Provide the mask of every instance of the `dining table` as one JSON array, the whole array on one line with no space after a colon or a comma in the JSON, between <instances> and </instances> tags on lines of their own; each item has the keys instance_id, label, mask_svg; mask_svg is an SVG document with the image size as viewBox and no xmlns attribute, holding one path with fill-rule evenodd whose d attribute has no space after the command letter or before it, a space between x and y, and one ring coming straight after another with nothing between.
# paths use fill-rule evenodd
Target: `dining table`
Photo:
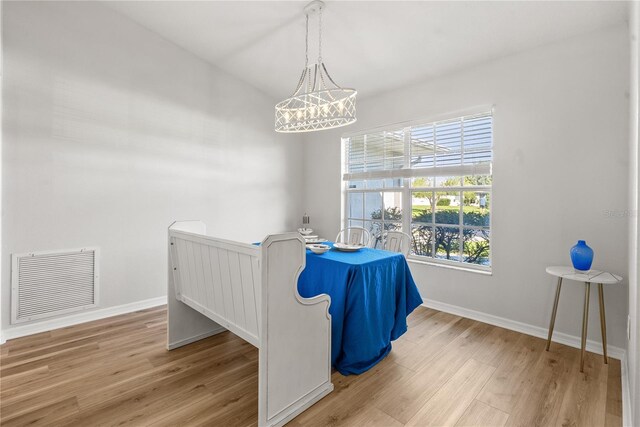
<instances>
[{"instance_id":1,"label":"dining table","mask_svg":"<svg viewBox=\"0 0 640 427\"><path fill-rule=\"evenodd\" d=\"M392 347L391 343L407 331L407 316L423 302L403 254L365 247L353 252L345 252L333 247L333 242L326 242L332 249L323 254L314 254L307 248L306 255L306 266L300 275L298 282L298 293L303 297L308 298L321 294L328 294L331 298L329 309L332 330L331 351L331 363L342 375L361 374L374 366L388 355Z\"/></svg>"}]
</instances>

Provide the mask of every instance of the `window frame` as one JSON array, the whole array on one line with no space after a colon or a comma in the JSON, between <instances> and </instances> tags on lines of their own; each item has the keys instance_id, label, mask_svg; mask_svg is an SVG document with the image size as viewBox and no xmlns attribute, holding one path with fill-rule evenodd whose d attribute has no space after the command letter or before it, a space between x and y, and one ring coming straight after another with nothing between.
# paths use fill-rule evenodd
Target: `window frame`
<instances>
[{"instance_id":1,"label":"window frame","mask_svg":"<svg viewBox=\"0 0 640 427\"><path fill-rule=\"evenodd\" d=\"M364 228L368 223L380 222L385 231L384 223L398 223L398 221L384 220L384 192L400 193L402 200L402 230L412 236L412 224L422 224L434 227L449 226L458 228L459 250L459 260L437 259L435 249L435 238L432 244L431 256L410 254L407 260L419 263L487 274L492 274L493 264L493 237L489 241L490 248L487 265L464 262L464 229L486 230L491 234L493 230L493 204L494 200L493 181L493 154L495 142L494 133L494 108L485 106L476 109L447 114L430 119L393 124L355 133L344 134L341 139L342 166L341 183L341 201L342 207L341 223L346 229L352 221L359 221ZM431 171L437 174L425 173L422 177L434 178L431 186L412 187L412 179L419 176L419 168L411 169L411 129L420 126L427 126L450 120L470 118L484 114L491 115L491 160L488 167L488 175L492 176L491 185L464 185L464 177L474 175L474 167L470 165L468 172L465 168L464 159L465 150L461 148L462 164L454 167L461 175L455 174L439 175L437 167L425 169L425 172ZM361 188L349 188L350 181L347 173L347 143L350 138L367 135L376 132L396 132L401 129L404 135L404 169L386 170L373 174L371 178L363 177L355 180L366 182L376 179L382 180L383 184L378 188L367 188L366 184ZM440 224L435 222L436 207L432 206L432 222L413 222L413 193L418 191L433 192L458 192L460 199L459 224ZM464 225L464 195L466 191L486 192L489 197L489 226ZM382 195L380 221L367 219L365 213L365 193L378 193ZM350 193L362 193L362 218L349 217L349 202ZM450 187L436 186L436 176L460 177L460 185ZM395 179L401 179L401 186L385 187L383 179L392 177L395 173ZM445 171L447 167L442 167L440 171Z\"/></svg>"}]
</instances>

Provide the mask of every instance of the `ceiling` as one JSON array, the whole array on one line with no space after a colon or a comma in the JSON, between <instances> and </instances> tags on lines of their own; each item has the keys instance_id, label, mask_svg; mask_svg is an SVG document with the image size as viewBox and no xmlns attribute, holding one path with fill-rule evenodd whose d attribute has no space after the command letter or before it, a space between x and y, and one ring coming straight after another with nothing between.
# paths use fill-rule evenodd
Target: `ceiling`
<instances>
[{"instance_id":1,"label":"ceiling","mask_svg":"<svg viewBox=\"0 0 640 427\"><path fill-rule=\"evenodd\" d=\"M334 80L342 86L356 88L360 97L364 97L562 39L623 23L627 18L628 6L626 2L569 2L530 1L474 2L328 1L323 16L323 59ZM294 89L304 64L304 17L302 10L307 2L287 1L232 2L228 1L122 1L104 3L108 6L212 64L258 88L277 100L289 96ZM317 57L315 21L311 22L310 57Z\"/></svg>"}]
</instances>

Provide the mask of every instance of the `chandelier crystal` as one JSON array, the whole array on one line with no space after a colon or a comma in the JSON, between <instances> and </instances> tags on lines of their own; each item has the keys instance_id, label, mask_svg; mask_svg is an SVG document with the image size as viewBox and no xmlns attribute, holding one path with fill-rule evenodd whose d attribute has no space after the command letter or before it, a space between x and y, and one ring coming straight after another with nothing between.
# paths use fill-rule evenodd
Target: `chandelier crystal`
<instances>
[{"instance_id":1,"label":"chandelier crystal","mask_svg":"<svg viewBox=\"0 0 640 427\"><path fill-rule=\"evenodd\" d=\"M356 97L357 91L353 89L340 87L330 76L325 65L322 60L322 11L325 4L321 1L317 0L310 3L305 7L306 23L305 54L305 65L297 86L292 96L282 101L275 106L275 131L286 133L307 132L335 128L348 125L356 121ZM318 13L319 35L318 60L316 64L309 65L308 52L309 15Z\"/></svg>"}]
</instances>

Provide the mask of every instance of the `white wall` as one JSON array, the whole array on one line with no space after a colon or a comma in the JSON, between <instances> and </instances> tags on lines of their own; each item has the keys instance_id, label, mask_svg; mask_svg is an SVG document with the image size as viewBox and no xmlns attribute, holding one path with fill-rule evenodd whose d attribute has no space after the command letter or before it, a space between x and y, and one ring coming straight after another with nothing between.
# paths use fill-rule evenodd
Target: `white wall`
<instances>
[{"instance_id":1,"label":"white wall","mask_svg":"<svg viewBox=\"0 0 640 427\"><path fill-rule=\"evenodd\" d=\"M2 328L9 328L10 253L94 246L101 246L101 307L109 307L166 295L166 235L168 226L174 219L203 219L215 235L249 242L263 239L266 234L295 228L300 219L301 174L299 139L278 135L273 130L273 102L267 96L217 69L104 6L90 2L3 2L4 60L3 198L4 214L2 222Z\"/></svg>"},{"instance_id":2,"label":"white wall","mask_svg":"<svg viewBox=\"0 0 640 427\"><path fill-rule=\"evenodd\" d=\"M568 252L578 239L585 239L595 250L594 268L606 269L626 276L628 271L628 219L621 214L628 208L628 175L629 171L628 122L629 43L626 25L535 49L388 93L360 100L358 106L358 122L348 128L307 136L305 143L305 210L309 213L313 227L326 237L333 237L340 228L340 134L382 125L423 118L486 104L495 104L494 128L495 148L492 225L493 276L411 263L411 269L424 298L464 307L532 325L547 328L555 290L555 280L545 273L545 266L570 263ZM610 345L626 348L627 280L623 284L606 289L608 336ZM564 285L555 330L579 337L584 285L569 282ZM596 291L591 300L590 339L600 339Z\"/></svg>"},{"instance_id":3,"label":"white wall","mask_svg":"<svg viewBox=\"0 0 640 427\"><path fill-rule=\"evenodd\" d=\"M630 221L629 270L629 296L630 338L627 357L629 374L629 388L632 405L632 414L636 426L640 421L640 316L638 312L640 305L638 244L640 237L638 202L640 198L640 180L638 172L638 167L640 163L639 153L639 116L640 112L639 79L640 70L639 66L640 46L640 2L630 2L630 20L629 31L631 42L631 58L630 123L630 157L631 161L630 176L630 192L629 217Z\"/></svg>"}]
</instances>

